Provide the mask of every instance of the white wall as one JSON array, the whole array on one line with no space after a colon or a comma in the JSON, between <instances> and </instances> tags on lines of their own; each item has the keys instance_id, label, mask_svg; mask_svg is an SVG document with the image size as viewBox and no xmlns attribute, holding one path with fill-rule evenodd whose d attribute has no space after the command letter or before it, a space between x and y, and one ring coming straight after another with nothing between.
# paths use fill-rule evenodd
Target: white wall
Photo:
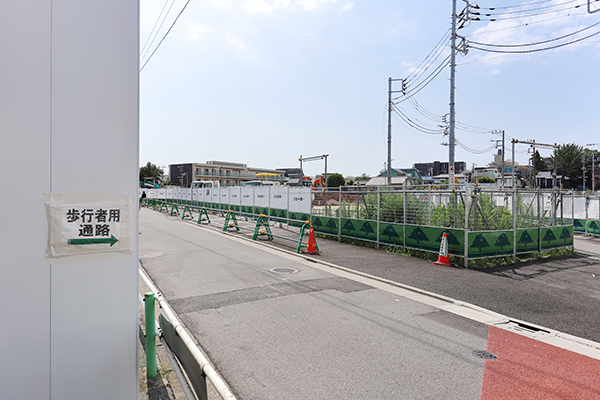
<instances>
[{"instance_id":1,"label":"white wall","mask_svg":"<svg viewBox=\"0 0 600 400\"><path fill-rule=\"evenodd\" d=\"M0 163L3 173L20 185L17 192L2 192L0 254L0 300L3 305L3 321L0 338L0 397L20 399L137 399L137 251L126 261L47 264L44 258L46 238L45 226L44 193L106 193L137 197L138 137L138 0L0 0L0 58L3 64L0 79Z\"/></svg>"}]
</instances>

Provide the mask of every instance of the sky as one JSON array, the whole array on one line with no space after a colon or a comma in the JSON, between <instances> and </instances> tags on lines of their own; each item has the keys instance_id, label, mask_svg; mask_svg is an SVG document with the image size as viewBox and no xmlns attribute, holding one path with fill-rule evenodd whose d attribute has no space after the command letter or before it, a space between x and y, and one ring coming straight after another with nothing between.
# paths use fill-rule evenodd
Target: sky
<instances>
[{"instance_id":1,"label":"sky","mask_svg":"<svg viewBox=\"0 0 600 400\"><path fill-rule=\"evenodd\" d=\"M409 169L416 163L449 160L448 136L444 132L444 116L450 112L450 48L452 1L358 0L142 0L140 22L140 166L150 162L158 166L215 160L242 163L261 168L298 168L300 158L328 154L328 173L338 172L345 176L376 175L386 167L388 147L388 78L399 79L392 84L394 107L392 115L392 167ZM512 158L512 139L550 144L575 143L582 146L600 141L597 113L600 94L600 33L600 13L587 13L587 0L482 0L470 3L469 19L457 33L467 41L467 52L456 55L455 107L457 120L455 160L466 162L468 167L488 165L499 150L494 147L505 131L505 157ZM526 165L530 156L528 144L515 145L515 161ZM323 172L324 160L303 163L305 174L314 176ZM600 0L591 0L591 11L600 10ZM458 14L467 3L463 0L457 2ZM539 149L542 157L551 155L551 150ZM402 93L402 79L406 79L406 93Z\"/></svg>"}]
</instances>

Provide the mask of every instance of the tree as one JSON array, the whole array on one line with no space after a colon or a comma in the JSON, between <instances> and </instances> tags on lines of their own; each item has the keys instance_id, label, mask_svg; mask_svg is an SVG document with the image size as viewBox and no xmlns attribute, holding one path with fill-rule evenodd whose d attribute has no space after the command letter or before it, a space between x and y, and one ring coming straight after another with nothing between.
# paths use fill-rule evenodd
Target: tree
<instances>
[{"instance_id":1,"label":"tree","mask_svg":"<svg viewBox=\"0 0 600 400\"><path fill-rule=\"evenodd\" d=\"M496 182L495 178L494 178L487 176L482 176L478 178L478 182L481 183L494 183Z\"/></svg>"},{"instance_id":2,"label":"tree","mask_svg":"<svg viewBox=\"0 0 600 400\"><path fill-rule=\"evenodd\" d=\"M540 155L538 150L537 149L533 155L532 154L531 160L534 171L534 174L537 174L538 172L545 171L549 170L549 167Z\"/></svg>"},{"instance_id":3,"label":"tree","mask_svg":"<svg viewBox=\"0 0 600 400\"><path fill-rule=\"evenodd\" d=\"M552 162L554 166L554 158L556 157L557 168L562 174L570 179L573 184L578 185L583 184L583 172L582 168L584 151L583 147L574 143L562 145L551 157Z\"/></svg>"},{"instance_id":4,"label":"tree","mask_svg":"<svg viewBox=\"0 0 600 400\"><path fill-rule=\"evenodd\" d=\"M363 173L354 179L357 181L367 181L371 179L371 178L372 177L365 173Z\"/></svg>"},{"instance_id":5,"label":"tree","mask_svg":"<svg viewBox=\"0 0 600 400\"><path fill-rule=\"evenodd\" d=\"M155 165L149 162L144 166L139 168L139 182L152 181L155 183L160 183L162 179L163 173L162 169L159 168Z\"/></svg>"},{"instance_id":6,"label":"tree","mask_svg":"<svg viewBox=\"0 0 600 400\"><path fill-rule=\"evenodd\" d=\"M341 174L337 173L333 173L327 176L327 187L339 187L344 185L345 181L344 177Z\"/></svg>"}]
</instances>

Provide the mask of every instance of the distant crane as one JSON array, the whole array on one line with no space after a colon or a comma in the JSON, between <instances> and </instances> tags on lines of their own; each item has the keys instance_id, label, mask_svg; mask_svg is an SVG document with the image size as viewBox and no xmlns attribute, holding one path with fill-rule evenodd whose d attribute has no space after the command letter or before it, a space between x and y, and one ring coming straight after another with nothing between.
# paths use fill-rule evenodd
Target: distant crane
<instances>
[{"instance_id":1,"label":"distant crane","mask_svg":"<svg viewBox=\"0 0 600 400\"><path fill-rule=\"evenodd\" d=\"M303 158L301 154L299 159L300 163L300 170L302 170L302 162L305 161L312 161L324 159L325 160L324 169L324 179L325 185L326 187L327 177L327 160L328 154L324 154L322 155L309 157Z\"/></svg>"}]
</instances>

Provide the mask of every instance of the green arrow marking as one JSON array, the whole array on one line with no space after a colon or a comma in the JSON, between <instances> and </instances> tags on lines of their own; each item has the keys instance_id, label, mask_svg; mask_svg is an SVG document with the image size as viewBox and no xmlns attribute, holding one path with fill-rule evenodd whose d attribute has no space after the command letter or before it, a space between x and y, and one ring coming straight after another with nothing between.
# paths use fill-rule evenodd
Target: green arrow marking
<instances>
[{"instance_id":1,"label":"green arrow marking","mask_svg":"<svg viewBox=\"0 0 600 400\"><path fill-rule=\"evenodd\" d=\"M68 239L68 244L73 245L79 245L100 244L110 244L110 248L111 247L119 240L113 236L115 235L111 235L111 238L96 238L74 239Z\"/></svg>"}]
</instances>

